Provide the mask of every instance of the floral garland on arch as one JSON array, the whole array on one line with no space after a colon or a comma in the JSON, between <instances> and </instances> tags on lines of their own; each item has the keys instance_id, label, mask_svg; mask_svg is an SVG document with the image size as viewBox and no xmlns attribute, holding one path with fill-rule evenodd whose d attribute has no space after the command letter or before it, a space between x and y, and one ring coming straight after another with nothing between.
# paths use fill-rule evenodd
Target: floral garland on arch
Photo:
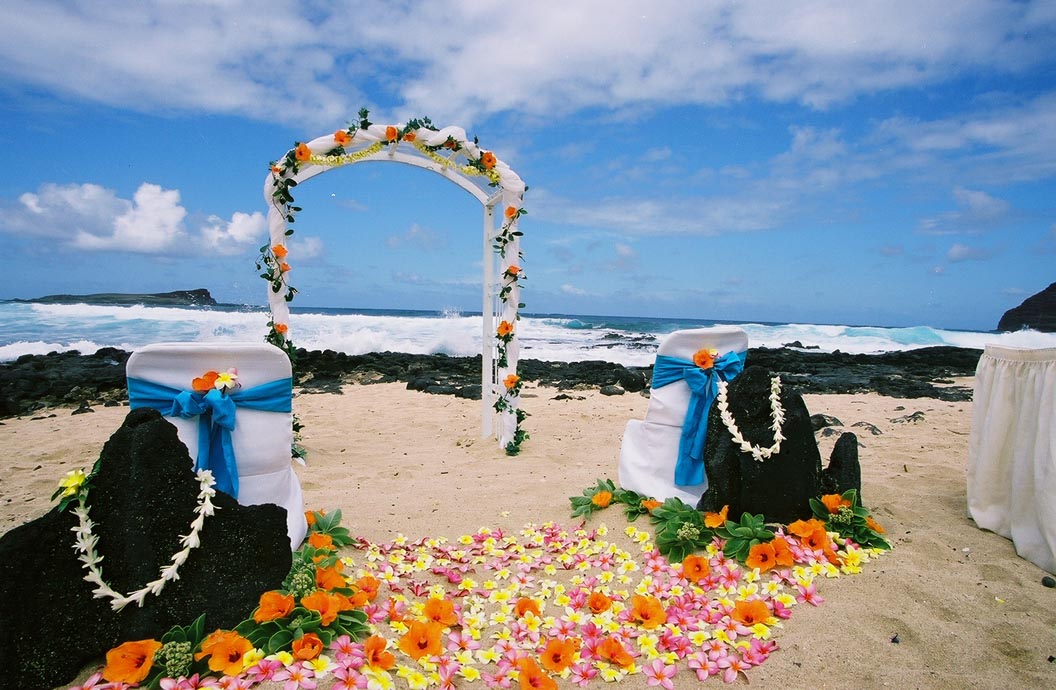
<instances>
[{"instance_id":1,"label":"floral garland on arch","mask_svg":"<svg viewBox=\"0 0 1056 690\"><path fill-rule=\"evenodd\" d=\"M293 362L295 350L289 331L289 304L299 291L288 282L291 269L287 241L294 233L292 226L301 207L296 206L292 191L300 181L319 172L318 168L335 168L392 153L402 146L439 167L466 177L481 177L491 186L501 189L502 223L493 240L492 247L501 261L499 300L501 304L500 322L494 336L498 386L494 409L500 416L500 441L509 455L516 455L528 435L521 426L527 414L519 408L520 379L516 374L518 355L515 326L524 305L519 299L520 283L525 278L521 265L519 218L527 213L522 203L527 187L518 175L492 152L481 148L476 138L470 139L462 128L451 126L437 130L428 117L411 119L406 124L380 125L369 122L367 109L360 109L358 121L327 135L305 142L298 142L280 160L269 163L270 171L265 183L265 197L269 204L270 242L260 247L256 265L262 279L268 282L271 315L265 340L285 351Z\"/></svg>"}]
</instances>

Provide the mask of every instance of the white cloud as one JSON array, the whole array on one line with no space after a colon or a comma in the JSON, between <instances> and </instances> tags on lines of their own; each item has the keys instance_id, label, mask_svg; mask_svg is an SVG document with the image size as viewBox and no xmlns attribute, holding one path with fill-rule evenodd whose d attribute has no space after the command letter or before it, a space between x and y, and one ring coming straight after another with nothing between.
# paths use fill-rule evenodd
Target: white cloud
<instances>
[{"instance_id":1,"label":"white cloud","mask_svg":"<svg viewBox=\"0 0 1056 690\"><path fill-rule=\"evenodd\" d=\"M369 103L367 87L397 103L398 115L421 114L464 123L499 111L551 115L597 106L609 107L724 103L750 95L822 108L860 95L901 88L919 88L980 68L994 74L1011 73L1048 59L1053 20L1040 3L1009 3L963 0L952 13L943 3L814 1L810 2L694 3L660 0L645 5L594 0L577 2L485 3L473 1L376 4L367 10L347 4L256 3L249 0L196 4L192 14L181 3L136 3L100 0L86 13L69 4L30 2L6 18L5 42L0 43L0 72L7 83L46 88L96 102L137 109L176 108L331 125ZM396 71L410 77L393 81Z\"/></svg>"},{"instance_id":2,"label":"white cloud","mask_svg":"<svg viewBox=\"0 0 1056 690\"><path fill-rule=\"evenodd\" d=\"M960 210L944 213L937 216L922 218L917 229L924 234L935 235L962 234L978 233L998 226L1008 217L1011 207L1007 201L992 196L982 191L958 187L953 190L953 196Z\"/></svg>"},{"instance_id":3,"label":"white cloud","mask_svg":"<svg viewBox=\"0 0 1056 690\"><path fill-rule=\"evenodd\" d=\"M389 236L386 240L386 245L390 248L395 250L403 246L409 246L425 252L430 252L442 249L448 244L446 238L437 234L433 229L413 223L403 234Z\"/></svg>"},{"instance_id":4,"label":"white cloud","mask_svg":"<svg viewBox=\"0 0 1056 690\"><path fill-rule=\"evenodd\" d=\"M223 255L237 254L256 247L266 235L266 222L262 213L235 212L228 221L214 215L210 216L193 232L187 228L188 211L181 204L180 192L148 183L141 184L130 200L118 197L115 191L95 184L63 184L45 183L35 192L24 193L0 218L0 230L14 236L51 239L57 247L87 251L106 251L187 256L202 252Z\"/></svg>"},{"instance_id":5,"label":"white cloud","mask_svg":"<svg viewBox=\"0 0 1056 690\"><path fill-rule=\"evenodd\" d=\"M947 253L947 259L951 262L956 263L966 261L981 261L991 258L995 254L994 250L980 247L975 247L958 243L951 246Z\"/></svg>"},{"instance_id":6,"label":"white cloud","mask_svg":"<svg viewBox=\"0 0 1056 690\"><path fill-rule=\"evenodd\" d=\"M585 296L589 294L586 290L577 287L566 283L561 286L561 292L568 295L577 296Z\"/></svg>"}]
</instances>

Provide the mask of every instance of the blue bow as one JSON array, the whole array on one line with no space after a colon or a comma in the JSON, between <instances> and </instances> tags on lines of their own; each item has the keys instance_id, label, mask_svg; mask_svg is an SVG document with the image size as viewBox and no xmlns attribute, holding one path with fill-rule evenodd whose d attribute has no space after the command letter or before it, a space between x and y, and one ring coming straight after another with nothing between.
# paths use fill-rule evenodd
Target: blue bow
<instances>
[{"instance_id":1,"label":"blue bow","mask_svg":"<svg viewBox=\"0 0 1056 690\"><path fill-rule=\"evenodd\" d=\"M690 361L658 354L653 370L652 387L659 388L684 379L692 394L683 425L674 480L676 485L688 486L706 483L703 456L706 438L708 413L718 391L718 378L728 382L737 376L744 368L746 353L730 352L714 360L713 368L702 369Z\"/></svg>"},{"instance_id":2,"label":"blue bow","mask_svg":"<svg viewBox=\"0 0 1056 690\"><path fill-rule=\"evenodd\" d=\"M216 389L203 393L179 389L146 380L127 378L131 409L149 407L157 410L166 416L186 418L199 417L199 445L195 470L208 469L214 473L216 488L238 499L238 471L231 436L236 420L236 407L275 412L292 412L292 378L271 381L248 389L239 389L226 394Z\"/></svg>"}]
</instances>

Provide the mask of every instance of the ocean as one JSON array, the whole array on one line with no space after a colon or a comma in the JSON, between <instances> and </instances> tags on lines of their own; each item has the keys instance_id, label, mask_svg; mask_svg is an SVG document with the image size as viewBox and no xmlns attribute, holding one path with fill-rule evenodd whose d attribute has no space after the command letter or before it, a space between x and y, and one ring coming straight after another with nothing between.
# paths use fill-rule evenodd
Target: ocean
<instances>
[{"instance_id":1,"label":"ocean","mask_svg":"<svg viewBox=\"0 0 1056 690\"><path fill-rule=\"evenodd\" d=\"M227 306L203 308L38 304L0 301L0 361L10 361L22 355L74 350L89 354L105 346L131 351L147 343L173 341L261 341L269 315L264 307ZM474 356L481 352L481 316L477 313L295 307L290 321L291 335L296 345L311 350L331 349L349 354L388 351L422 354L444 353L453 356ZM555 361L605 360L631 366L651 365L660 339L672 331L721 323L708 320L523 313L518 329L522 358ZM804 348L866 354L944 345L980 349L991 343L1014 347L1056 347L1056 333L1025 331L1006 333L960 331L919 326L893 327L737 322L748 334L751 347L779 347L797 343Z\"/></svg>"}]
</instances>

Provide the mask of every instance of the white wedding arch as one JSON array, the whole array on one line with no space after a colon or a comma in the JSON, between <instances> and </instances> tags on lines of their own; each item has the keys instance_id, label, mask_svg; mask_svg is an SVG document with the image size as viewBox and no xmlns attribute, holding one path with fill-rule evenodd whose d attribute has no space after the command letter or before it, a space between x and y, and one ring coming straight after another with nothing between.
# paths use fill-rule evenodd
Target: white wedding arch
<instances>
[{"instance_id":1,"label":"white wedding arch","mask_svg":"<svg viewBox=\"0 0 1056 690\"><path fill-rule=\"evenodd\" d=\"M278 161L272 162L263 188L268 207L269 243L261 248L257 266L267 283L271 316L267 340L293 356L289 304L298 292L289 282L291 251L286 247L299 207L294 204L294 187L312 177L342 166L369 161L391 161L416 166L439 174L471 194L483 207L482 348L482 437L497 435L501 446L510 454L516 454L528 434L521 427L526 414L520 408L521 381L517 374L518 351L517 324L520 301L521 261L519 220L526 212L522 204L526 186L519 176L492 152L481 148L475 138L470 140L462 128L451 126L436 130L428 118L416 118L404 124L379 125L369 122L367 110L361 110L359 122L307 142L299 142ZM498 430L494 430L494 415L498 414Z\"/></svg>"}]
</instances>

